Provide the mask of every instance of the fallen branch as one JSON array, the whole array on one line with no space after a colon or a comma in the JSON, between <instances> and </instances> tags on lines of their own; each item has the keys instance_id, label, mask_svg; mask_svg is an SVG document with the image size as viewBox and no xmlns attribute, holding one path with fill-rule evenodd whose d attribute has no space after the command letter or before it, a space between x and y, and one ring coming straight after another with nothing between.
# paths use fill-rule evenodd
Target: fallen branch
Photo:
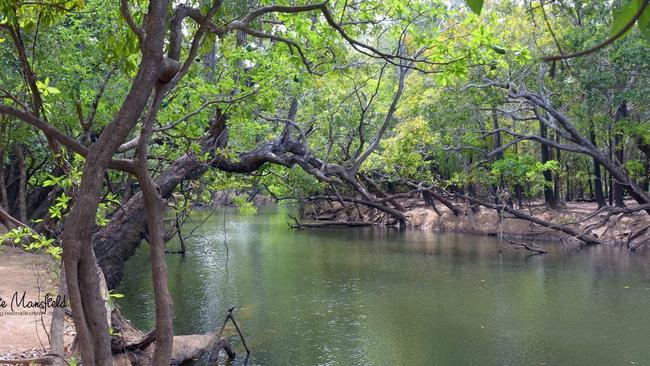
<instances>
[{"instance_id":1,"label":"fallen branch","mask_svg":"<svg viewBox=\"0 0 650 366\"><path fill-rule=\"evenodd\" d=\"M302 230L306 228L324 228L347 227L361 227L372 226L376 224L369 222L353 222L337 221L319 222L309 223L299 222L296 220L297 224L294 226L290 225L291 228L295 229Z\"/></svg>"},{"instance_id":2,"label":"fallen branch","mask_svg":"<svg viewBox=\"0 0 650 366\"><path fill-rule=\"evenodd\" d=\"M10 229L18 227L28 227L28 226L12 216L0 207L0 224L4 225L7 229Z\"/></svg>"},{"instance_id":3,"label":"fallen branch","mask_svg":"<svg viewBox=\"0 0 650 366\"><path fill-rule=\"evenodd\" d=\"M510 245L500 249L499 248L499 252L501 252L505 249L509 247L511 247L514 249L518 249L522 248L539 254L543 254L548 253L548 251L543 249L542 249L535 244L533 243L529 244L524 242L505 239L503 240L507 241Z\"/></svg>"},{"instance_id":4,"label":"fallen branch","mask_svg":"<svg viewBox=\"0 0 650 366\"><path fill-rule=\"evenodd\" d=\"M290 225L292 224L288 223L289 227L293 229L303 230L304 228L303 224L294 216L290 215L287 216L292 219L295 223L295 225Z\"/></svg>"},{"instance_id":5,"label":"fallen branch","mask_svg":"<svg viewBox=\"0 0 650 366\"><path fill-rule=\"evenodd\" d=\"M360 204L366 206L375 208L390 215L394 218L397 219L401 226L405 226L406 222L406 215L400 211L382 204L381 203L393 198L394 196L385 198L377 201L370 201L353 197L339 196L317 195L313 195L315 196L303 197L301 198L312 201L316 201L320 200L325 201L342 201L355 203ZM282 199L296 199L299 197L282 197Z\"/></svg>"}]
</instances>

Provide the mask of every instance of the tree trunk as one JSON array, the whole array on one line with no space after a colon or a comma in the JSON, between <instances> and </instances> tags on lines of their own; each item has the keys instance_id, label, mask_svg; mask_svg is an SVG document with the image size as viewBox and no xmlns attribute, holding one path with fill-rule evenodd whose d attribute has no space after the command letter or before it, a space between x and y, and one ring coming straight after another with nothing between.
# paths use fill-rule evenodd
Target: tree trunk
<instances>
[{"instance_id":1,"label":"tree trunk","mask_svg":"<svg viewBox=\"0 0 650 366\"><path fill-rule=\"evenodd\" d=\"M100 266L105 274L108 288L113 289L118 285L121 279L124 262L134 254L145 234L147 220L142 192L138 192L116 212L107 225L96 232L93 238L93 246ZM164 198L170 196L174 189L181 181L198 177L209 168L188 153L172 162L168 168L155 178L155 183L160 191L160 195Z\"/></svg>"},{"instance_id":2,"label":"tree trunk","mask_svg":"<svg viewBox=\"0 0 650 366\"><path fill-rule=\"evenodd\" d=\"M605 197L603 193L603 189L601 169L600 163L594 158L592 158L594 172L593 181L594 197L597 203L599 208L605 206L606 202ZM595 148L597 147L596 142L595 128L594 127L593 121L590 117L589 123L590 133L590 139Z\"/></svg>"},{"instance_id":3,"label":"tree trunk","mask_svg":"<svg viewBox=\"0 0 650 366\"><path fill-rule=\"evenodd\" d=\"M5 177L4 160L4 150L0 146L0 205L5 211L9 212L9 208Z\"/></svg>"},{"instance_id":4,"label":"tree trunk","mask_svg":"<svg viewBox=\"0 0 650 366\"><path fill-rule=\"evenodd\" d=\"M168 364L171 357L173 342L173 317L171 297L168 287L167 274L165 258L165 246L162 214L164 210L164 202L148 172L146 177L139 178L141 184L147 216L147 238L150 245L152 274L155 299L156 329L156 345L154 354L153 365L159 365Z\"/></svg>"},{"instance_id":5,"label":"tree trunk","mask_svg":"<svg viewBox=\"0 0 650 366\"><path fill-rule=\"evenodd\" d=\"M547 207L552 208L556 208L557 202L553 189L553 183L552 174L550 170L544 170L543 175L545 180L544 191L545 203ZM550 160L550 156L549 147L545 143L541 143L541 162L544 163L548 162ZM543 138L547 138L547 128L545 124L540 121L540 136Z\"/></svg>"},{"instance_id":6,"label":"tree trunk","mask_svg":"<svg viewBox=\"0 0 650 366\"><path fill-rule=\"evenodd\" d=\"M637 146L641 151L644 155L645 159L644 160L644 176L642 182L642 188L647 192L650 187L650 144L645 142L642 136L636 136L636 142Z\"/></svg>"},{"instance_id":7,"label":"tree trunk","mask_svg":"<svg viewBox=\"0 0 650 366\"><path fill-rule=\"evenodd\" d=\"M616 162L622 167L624 166L624 147L622 141L623 135L621 131L616 131L614 135L614 145L613 149ZM624 207L624 187L617 179L613 183L613 188L612 192L614 204L617 207ZM616 125L618 125L620 121L626 118L628 114L626 101L623 101L618 107L615 113L614 120Z\"/></svg>"},{"instance_id":8,"label":"tree trunk","mask_svg":"<svg viewBox=\"0 0 650 366\"><path fill-rule=\"evenodd\" d=\"M27 184L26 169L25 161L22 146L16 145L14 150L16 158L19 178L18 193L17 202L18 200L18 218L22 223L27 223L26 198L26 188Z\"/></svg>"},{"instance_id":9,"label":"tree trunk","mask_svg":"<svg viewBox=\"0 0 650 366\"><path fill-rule=\"evenodd\" d=\"M172 356L173 342L173 314L171 296L169 292L165 256L165 246L163 222L163 214L165 203L158 188L154 182L148 170L148 163L147 146L152 130L154 121L163 96L160 90L156 89L149 113L142 130L136 152L137 178L140 185L146 211L147 223L147 239L150 245L152 278L155 302L155 321L156 343L153 358L153 365L169 365Z\"/></svg>"},{"instance_id":10,"label":"tree trunk","mask_svg":"<svg viewBox=\"0 0 650 366\"><path fill-rule=\"evenodd\" d=\"M492 146L493 150L497 150L501 148L502 144L501 139L501 135L499 131L499 124L498 117L496 109L493 109L492 114L493 130L495 131L493 135L493 142ZM499 179L499 185L493 185L492 188L494 195L494 202L499 205L499 199L498 195L499 189L504 186L503 174L500 174ZM503 151L499 151L494 157L494 161L503 159L504 155Z\"/></svg>"},{"instance_id":11,"label":"tree trunk","mask_svg":"<svg viewBox=\"0 0 650 366\"><path fill-rule=\"evenodd\" d=\"M561 197L561 179L559 174L556 174L554 180L553 188L554 196L556 199L556 205L558 204ZM555 154L555 159L561 167L561 150L557 147ZM558 143L560 141L559 136L557 132L555 134L555 139Z\"/></svg>"},{"instance_id":12,"label":"tree trunk","mask_svg":"<svg viewBox=\"0 0 650 366\"><path fill-rule=\"evenodd\" d=\"M64 222L63 243L63 255L70 301L78 337L82 360L85 366L104 365L108 366L112 365L110 340L105 305L100 293L99 280L97 275L97 262L91 244L97 211L105 172L113 155L133 128L145 107L158 77L163 45L167 10L167 1L150 1L147 19L142 60L129 92L117 113L92 146L87 156L77 196L72 209Z\"/></svg>"}]
</instances>

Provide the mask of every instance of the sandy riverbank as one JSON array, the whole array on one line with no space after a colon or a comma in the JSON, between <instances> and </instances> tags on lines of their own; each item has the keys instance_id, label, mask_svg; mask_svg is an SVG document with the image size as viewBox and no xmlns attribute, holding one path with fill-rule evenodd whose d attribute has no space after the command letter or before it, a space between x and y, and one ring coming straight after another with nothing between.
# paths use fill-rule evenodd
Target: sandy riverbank
<instances>
[{"instance_id":1,"label":"sandy riverbank","mask_svg":"<svg viewBox=\"0 0 650 366\"><path fill-rule=\"evenodd\" d=\"M407 226L416 229L450 232L460 232L484 235L545 240L560 240L569 238L566 234L538 225L526 220L515 218L506 213L500 215L496 210L483 207L476 207L472 210L461 207L466 214L454 215L445 205L437 204L440 215L428 205L417 199L407 199L399 202L406 208ZM606 217L606 212L584 219L597 210L597 204L589 202L569 202L556 209L549 209L542 205L532 205L522 208L522 212L537 218L581 230L597 225ZM388 225L396 225L396 220L385 213L378 210L360 205L348 204L344 207L338 202L308 206L304 212L307 219L355 222L365 222ZM629 234L650 225L650 216L643 211L632 214L624 215L613 215L606 223L591 230L593 235L604 240L621 243L625 241Z\"/></svg>"},{"instance_id":2,"label":"sandy riverbank","mask_svg":"<svg viewBox=\"0 0 650 366\"><path fill-rule=\"evenodd\" d=\"M5 303L0 302L0 348L0 359L34 358L49 352L49 341L48 334L50 330L51 314L51 308L44 315L37 309L26 309L17 305L12 312L12 300L16 293L19 300L24 294L27 301L32 300L43 299L46 293L55 294L56 290L52 269L53 262L49 257L26 252L18 248L5 245L0 247L0 296ZM69 321L64 328L66 343L70 343L75 331Z\"/></svg>"}]
</instances>

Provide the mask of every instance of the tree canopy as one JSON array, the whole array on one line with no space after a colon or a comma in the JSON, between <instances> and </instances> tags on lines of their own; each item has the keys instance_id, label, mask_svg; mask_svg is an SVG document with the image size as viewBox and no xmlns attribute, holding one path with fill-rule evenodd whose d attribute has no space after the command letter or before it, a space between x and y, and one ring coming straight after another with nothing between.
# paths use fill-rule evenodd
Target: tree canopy
<instances>
[{"instance_id":1,"label":"tree canopy","mask_svg":"<svg viewBox=\"0 0 650 366\"><path fill-rule=\"evenodd\" d=\"M592 200L609 213L650 210L650 117L648 83L650 60L650 13L647 0L603 1L579 0L425 1L290 1L0 0L0 221L11 230L1 237L62 258L84 365L110 365L110 333L96 269L98 262L111 288L119 282L123 263L144 238L150 243L156 295L156 364L169 364L173 342L171 303L166 285L165 242L177 234L193 207L212 203L216 191L238 191L237 205L252 211L251 196L264 193L279 200L348 202L373 207L403 226L408 218L397 197L416 194L440 202L459 215L461 200L527 218L522 208L537 201L553 208L571 200ZM536 222L593 244L603 241L592 232L578 232L554 223ZM163 221L163 210L174 219Z\"/></svg>"}]
</instances>

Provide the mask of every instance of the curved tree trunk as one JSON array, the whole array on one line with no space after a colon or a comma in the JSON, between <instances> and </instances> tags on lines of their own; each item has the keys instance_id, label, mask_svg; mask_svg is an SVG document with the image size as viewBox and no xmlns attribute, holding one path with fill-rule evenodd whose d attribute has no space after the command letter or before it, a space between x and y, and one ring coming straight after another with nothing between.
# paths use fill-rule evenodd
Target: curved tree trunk
<instances>
[{"instance_id":1,"label":"curved tree trunk","mask_svg":"<svg viewBox=\"0 0 650 366\"><path fill-rule=\"evenodd\" d=\"M105 305L100 293L99 280L97 274L97 263L92 245L93 230L105 172L113 155L131 131L144 110L159 76L162 57L168 6L168 0L152 1L149 4L146 26L146 36L142 41L142 59L130 90L117 113L90 149L85 162L79 190L71 211L64 223L63 240L63 256L69 296L83 363L87 366L100 365L112 366L110 337Z\"/></svg>"}]
</instances>

